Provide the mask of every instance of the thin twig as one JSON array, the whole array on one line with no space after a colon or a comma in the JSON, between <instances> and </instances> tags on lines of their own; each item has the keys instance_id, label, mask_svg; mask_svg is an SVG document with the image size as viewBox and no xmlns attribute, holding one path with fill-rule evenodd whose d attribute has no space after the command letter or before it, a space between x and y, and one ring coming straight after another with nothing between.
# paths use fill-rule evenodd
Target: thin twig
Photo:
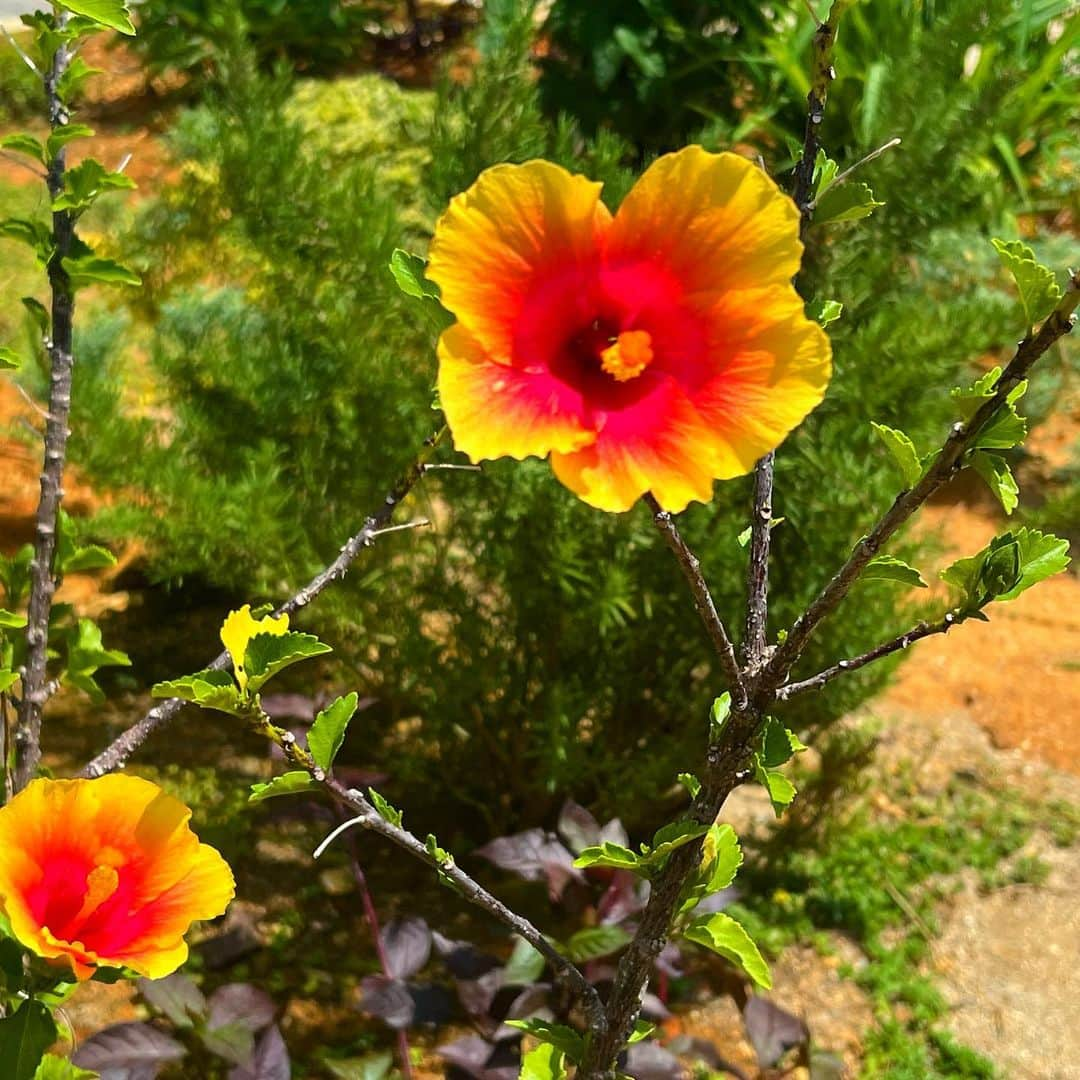
<instances>
[{"instance_id":1,"label":"thin twig","mask_svg":"<svg viewBox=\"0 0 1080 1080\"><path fill-rule=\"evenodd\" d=\"M774 452L770 451L755 465L750 551L747 573L747 606L743 647L743 663L751 670L757 669L764 659L766 650L766 633L768 613L768 578L773 506L774 470Z\"/></svg>"},{"instance_id":2,"label":"thin twig","mask_svg":"<svg viewBox=\"0 0 1080 1080\"><path fill-rule=\"evenodd\" d=\"M923 621L903 634L856 657L842 660L810 677L781 687L776 692L776 700L785 701L809 691L819 689L839 676L855 671L871 663L908 648L916 642L933 635L946 633L960 621L956 613L950 612L932 624Z\"/></svg>"},{"instance_id":3,"label":"thin twig","mask_svg":"<svg viewBox=\"0 0 1080 1080\"><path fill-rule=\"evenodd\" d=\"M861 158L848 168L836 176L829 186L829 190L846 182L858 169L879 157L892 148L901 144L901 137L894 137L884 144ZM816 208L817 202L816 197L808 204L807 209L811 211Z\"/></svg>"},{"instance_id":4,"label":"thin twig","mask_svg":"<svg viewBox=\"0 0 1080 1080\"><path fill-rule=\"evenodd\" d=\"M29 55L21 46L5 26L0 25L0 29L12 47L32 72L40 78L43 77L41 72L37 65Z\"/></svg>"},{"instance_id":5,"label":"thin twig","mask_svg":"<svg viewBox=\"0 0 1080 1080\"><path fill-rule=\"evenodd\" d=\"M720 662L735 706L740 708L746 701L746 690L733 645L724 623L718 613L710 592L702 574L699 561L683 540L671 515L660 506L653 495L649 493L644 498L651 511L654 522L677 559L690 587L695 607L709 635Z\"/></svg>"},{"instance_id":6,"label":"thin twig","mask_svg":"<svg viewBox=\"0 0 1080 1080\"><path fill-rule=\"evenodd\" d=\"M27 653L25 676L22 681L18 723L15 734L15 788L20 791L34 776L41 756L40 745L42 714L47 695L48 632L53 598L57 584L53 568L67 446L74 356L72 343L75 294L63 262L71 250L75 235L74 216L66 209L52 214L53 250L47 269L52 296L51 333L48 348L50 368L50 395L44 442L44 455L37 512L26 629ZM52 131L57 131L68 123L68 115L59 93L59 84L71 60L71 50L63 43L57 47L44 83ZM65 190L66 149L62 146L53 156L48 167L47 186L53 201ZM62 12L58 17L61 30L66 22L67 15Z\"/></svg>"},{"instance_id":7,"label":"thin twig","mask_svg":"<svg viewBox=\"0 0 1080 1080\"><path fill-rule=\"evenodd\" d=\"M337 558L274 612L275 616L283 614L291 615L308 605L333 582L344 577L350 566L363 550L373 545L377 536L388 524L395 510L423 475L424 466L448 432L445 426L425 441L423 451L385 498L381 507L366 519L362 527L342 548ZM185 704L181 699L172 698L155 705L138 721L119 736L81 771L80 775L91 778L101 776L123 766L134 751L152 734L175 718ZM229 665L229 653L222 652L206 666L212 670L222 670Z\"/></svg>"},{"instance_id":8,"label":"thin twig","mask_svg":"<svg viewBox=\"0 0 1080 1080\"><path fill-rule=\"evenodd\" d=\"M940 488L962 468L964 455L974 445L979 433L1003 405L1008 394L1026 378L1032 367L1061 337L1070 332L1076 320L1074 312L1080 300L1080 273L1075 271L1060 302L1038 331L1024 339L995 386L993 395L982 404L967 424L955 424L941 451L919 481L898 495L889 509L856 545L844 564L798 619L769 662L770 674L776 685L781 683L800 656L817 626L836 609L869 563L893 534Z\"/></svg>"}]
</instances>

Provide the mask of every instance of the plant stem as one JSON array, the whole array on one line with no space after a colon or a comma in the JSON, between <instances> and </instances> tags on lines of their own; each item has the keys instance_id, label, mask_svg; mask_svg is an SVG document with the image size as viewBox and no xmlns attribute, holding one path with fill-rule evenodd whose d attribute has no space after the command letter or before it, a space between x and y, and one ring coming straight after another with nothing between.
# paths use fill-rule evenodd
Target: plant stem
<instances>
[{"instance_id":1,"label":"plant stem","mask_svg":"<svg viewBox=\"0 0 1080 1080\"><path fill-rule=\"evenodd\" d=\"M769 562L773 508L774 466L775 455L771 450L755 466L750 552L747 574L747 606L742 659L749 670L756 670L764 659L767 647L766 640L768 608Z\"/></svg>"},{"instance_id":2,"label":"plant stem","mask_svg":"<svg viewBox=\"0 0 1080 1080\"><path fill-rule=\"evenodd\" d=\"M74 235L74 218L71 211L63 210L52 212L53 252L47 267L51 294L51 330L48 346L50 370L49 408L44 435L44 456L37 513L26 631L27 651L15 738L14 790L19 791L33 778L39 763L42 714L47 697L47 657L49 621L56 584L53 568L68 437L72 387L74 291L62 261L70 254ZM60 44L43 79L53 132L68 124L68 114L59 94L58 84L70 64L71 52L66 44ZM53 201L63 192L66 167L66 150L62 148L53 155L47 171L47 188ZM62 12L58 19L61 29L68 19Z\"/></svg>"},{"instance_id":3,"label":"plant stem","mask_svg":"<svg viewBox=\"0 0 1080 1080\"><path fill-rule=\"evenodd\" d=\"M387 495L379 509L366 518L361 529L346 542L336 559L275 611L273 615L292 614L308 605L334 581L344 578L349 568L363 550L372 546L379 533L385 529L398 505L403 501L424 474L426 466L436 449L447 436L449 430L444 426L425 441L421 452ZM86 765L79 775L90 778L98 777L122 767L134 751L152 734L175 718L185 703L180 699L172 698L164 701L150 709L143 717L114 740L109 746ZM206 666L211 670L224 670L230 662L228 652L222 652Z\"/></svg>"}]
</instances>

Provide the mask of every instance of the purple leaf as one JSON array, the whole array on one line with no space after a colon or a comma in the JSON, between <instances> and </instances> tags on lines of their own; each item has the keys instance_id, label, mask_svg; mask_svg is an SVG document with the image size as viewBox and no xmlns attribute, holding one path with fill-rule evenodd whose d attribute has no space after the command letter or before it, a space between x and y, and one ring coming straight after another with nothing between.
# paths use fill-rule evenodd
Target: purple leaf
<instances>
[{"instance_id":1,"label":"purple leaf","mask_svg":"<svg viewBox=\"0 0 1080 1080\"><path fill-rule=\"evenodd\" d=\"M658 1021L666 1019L672 1015L670 1011L657 995L650 993L645 993L642 998L642 1016L650 1020L654 1020Z\"/></svg>"},{"instance_id":2,"label":"purple leaf","mask_svg":"<svg viewBox=\"0 0 1080 1080\"><path fill-rule=\"evenodd\" d=\"M656 968L661 972L672 978L678 978L682 976L683 972L681 967L682 955L679 947L672 942L668 942L654 961Z\"/></svg>"},{"instance_id":3,"label":"purple leaf","mask_svg":"<svg viewBox=\"0 0 1080 1080\"><path fill-rule=\"evenodd\" d=\"M255 1046L254 1032L247 1025L238 1021L233 1021L203 1032L201 1036L203 1044L208 1050L235 1066L248 1067L252 1064Z\"/></svg>"},{"instance_id":4,"label":"purple leaf","mask_svg":"<svg viewBox=\"0 0 1080 1080\"><path fill-rule=\"evenodd\" d=\"M209 1000L208 1028L215 1029L236 1023L255 1034L273 1022L276 1012L273 1000L263 991L254 986L244 983L234 983L223 986L213 993Z\"/></svg>"},{"instance_id":5,"label":"purple leaf","mask_svg":"<svg viewBox=\"0 0 1080 1080\"><path fill-rule=\"evenodd\" d=\"M570 880L584 881L580 871L573 866L573 856L554 835L537 828L510 836L497 838L475 852L497 866L529 881L546 881L551 899L558 901Z\"/></svg>"},{"instance_id":6,"label":"purple leaf","mask_svg":"<svg viewBox=\"0 0 1080 1080\"><path fill-rule=\"evenodd\" d=\"M697 1059L705 1063L711 1070L728 1073L740 1080L751 1080L750 1076L738 1066L721 1056L714 1043L705 1039L683 1035L675 1038L668 1045L669 1050L678 1055Z\"/></svg>"},{"instance_id":7,"label":"purple leaf","mask_svg":"<svg viewBox=\"0 0 1080 1080\"><path fill-rule=\"evenodd\" d=\"M253 917L235 904L226 919L225 929L213 937L205 939L198 946L198 950L203 957L206 966L212 970L219 970L228 966L261 947L261 942ZM279 799L272 802L293 806L293 800Z\"/></svg>"},{"instance_id":8,"label":"purple leaf","mask_svg":"<svg viewBox=\"0 0 1080 1080\"><path fill-rule=\"evenodd\" d=\"M157 980L139 979L136 988L148 1004L162 1013L177 1027L191 1027L195 1019L205 1018L207 1007L206 999L194 982L187 976L177 973Z\"/></svg>"},{"instance_id":9,"label":"purple leaf","mask_svg":"<svg viewBox=\"0 0 1080 1080\"><path fill-rule=\"evenodd\" d=\"M474 1077L481 1078L486 1075L485 1067L494 1049L493 1045L478 1036L469 1036L436 1048L436 1052L447 1062Z\"/></svg>"},{"instance_id":10,"label":"purple leaf","mask_svg":"<svg viewBox=\"0 0 1080 1080\"><path fill-rule=\"evenodd\" d=\"M423 985L410 984L408 988L414 1007L414 1023L437 1026L447 1024L456 1017L456 1004L454 998L444 986L421 984Z\"/></svg>"},{"instance_id":11,"label":"purple leaf","mask_svg":"<svg viewBox=\"0 0 1080 1080\"><path fill-rule=\"evenodd\" d=\"M382 1020L389 1026L397 1030L405 1029L414 1020L415 1008L413 998L404 982L381 975L370 975L361 980L361 996L358 1006L361 1012Z\"/></svg>"},{"instance_id":12,"label":"purple leaf","mask_svg":"<svg viewBox=\"0 0 1080 1080\"><path fill-rule=\"evenodd\" d=\"M432 942L431 933L426 922L421 918L409 917L392 921L383 928L381 937L389 975L398 979L407 979L422 969L427 963L430 956Z\"/></svg>"},{"instance_id":13,"label":"purple leaf","mask_svg":"<svg viewBox=\"0 0 1080 1080\"><path fill-rule=\"evenodd\" d=\"M743 1010L743 1019L746 1030L761 1065L766 1068L774 1067L789 1049L807 1044L809 1037L808 1029L801 1019L775 1005L765 997L750 996Z\"/></svg>"},{"instance_id":14,"label":"purple leaf","mask_svg":"<svg viewBox=\"0 0 1080 1080\"><path fill-rule=\"evenodd\" d=\"M273 1025L264 1031L257 1044L249 1067L236 1067L229 1072L229 1080L291 1080L291 1062L285 1043L277 1025Z\"/></svg>"},{"instance_id":15,"label":"purple leaf","mask_svg":"<svg viewBox=\"0 0 1080 1080\"><path fill-rule=\"evenodd\" d=\"M643 908L648 894L648 884L629 870L614 870L608 887L599 901L598 912L602 923L608 925L618 924Z\"/></svg>"},{"instance_id":16,"label":"purple leaf","mask_svg":"<svg viewBox=\"0 0 1080 1080\"><path fill-rule=\"evenodd\" d=\"M459 979L476 979L501 966L497 958L478 949L469 942L450 939L436 931L432 931L432 940L435 950L453 976Z\"/></svg>"},{"instance_id":17,"label":"purple leaf","mask_svg":"<svg viewBox=\"0 0 1080 1080\"><path fill-rule=\"evenodd\" d=\"M600 845L600 826L592 814L586 809L568 798L562 807L557 825L558 832L573 852L580 853L584 848Z\"/></svg>"},{"instance_id":18,"label":"purple leaf","mask_svg":"<svg viewBox=\"0 0 1080 1080\"><path fill-rule=\"evenodd\" d=\"M502 985L503 973L498 967L478 979L466 980L456 980L456 986L459 999L467 1014L472 1017L483 1017L488 1015L495 997Z\"/></svg>"},{"instance_id":19,"label":"purple leaf","mask_svg":"<svg viewBox=\"0 0 1080 1080\"><path fill-rule=\"evenodd\" d=\"M97 1071L103 1080L153 1080L167 1063L183 1059L187 1051L178 1041L149 1024L136 1022L116 1025L99 1032L81 1045L72 1056L72 1063L81 1068Z\"/></svg>"},{"instance_id":20,"label":"purple leaf","mask_svg":"<svg viewBox=\"0 0 1080 1080\"><path fill-rule=\"evenodd\" d=\"M623 1071L635 1080L681 1080L686 1075L683 1067L674 1055L656 1043L647 1041L636 1044L628 1048L626 1063Z\"/></svg>"}]
</instances>

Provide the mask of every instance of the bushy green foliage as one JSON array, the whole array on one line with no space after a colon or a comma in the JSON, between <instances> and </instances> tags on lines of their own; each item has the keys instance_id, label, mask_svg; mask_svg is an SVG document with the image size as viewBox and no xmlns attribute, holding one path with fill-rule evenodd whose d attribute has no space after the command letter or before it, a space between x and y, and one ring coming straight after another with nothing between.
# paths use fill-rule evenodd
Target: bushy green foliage
<instances>
[{"instance_id":1,"label":"bushy green foliage","mask_svg":"<svg viewBox=\"0 0 1080 1080\"><path fill-rule=\"evenodd\" d=\"M0 125L20 123L29 117L41 115L44 105L44 93L40 79L29 68L15 50L5 41L0 49ZM19 34L15 38L26 47L29 43L29 35Z\"/></svg>"},{"instance_id":2,"label":"bushy green foliage","mask_svg":"<svg viewBox=\"0 0 1080 1080\"><path fill-rule=\"evenodd\" d=\"M134 323L100 323L80 341L79 407L73 451L83 468L118 495L98 524L109 535L137 534L150 542L152 573L161 580L203 579L251 600L282 596L335 555L438 419L430 408L435 373L432 334L404 307L386 267L394 246L417 244L447 200L490 163L544 154L605 180L614 205L631 182L628 145L612 135L586 140L573 122L546 123L528 70L532 17L513 0L489 4L481 62L468 85L440 87L429 135L409 134L395 149L386 131L417 132L430 103L367 81L347 84L361 110L375 99L383 116L334 121L354 152L329 149L296 121L298 96L233 57L218 98L186 116L178 132L181 184L142 211L135 228L147 290L133 309ZM353 670L348 678L378 701L363 714L364 758L388 769L388 797L407 787L416 820L469 806L489 830L542 819L568 792L635 825L659 815L677 765L695 754L709 703L722 686L681 581L643 508L619 517L597 514L560 488L546 464L498 462L476 473L431 474L415 501L436 529L382 541L312 616ZM946 394L969 358L1014 339L1020 327L981 229L987 180L956 188L917 147L874 169L897 199L864 225L819 236L807 288L845 302L845 316L833 326L837 371L827 401L779 453L773 631L790 622L897 488L887 456L873 440L869 418L900 425L927 451L948 424ZM712 504L688 510L682 525L732 626L738 624L749 484L725 484ZM908 621L897 585L872 581L821 632L806 668L857 650ZM827 723L880 683L887 670L876 667L792 708L787 723L798 730ZM142 372L120 349L122 335L144 347L150 370ZM431 148L417 191L402 195L427 143ZM957 152L983 135L956 128ZM385 170L400 170L401 185L386 189ZM633 761L635 786L623 782Z\"/></svg>"}]
</instances>

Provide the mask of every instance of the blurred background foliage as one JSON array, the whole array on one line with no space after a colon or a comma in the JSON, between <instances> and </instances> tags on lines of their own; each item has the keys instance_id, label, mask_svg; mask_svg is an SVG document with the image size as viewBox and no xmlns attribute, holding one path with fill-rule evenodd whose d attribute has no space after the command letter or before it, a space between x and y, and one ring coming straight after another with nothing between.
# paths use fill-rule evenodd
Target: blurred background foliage
<instances>
[{"instance_id":1,"label":"blurred background foliage","mask_svg":"<svg viewBox=\"0 0 1080 1080\"><path fill-rule=\"evenodd\" d=\"M759 156L782 183L803 123L811 23L802 3L681 0L421 5L256 2L168 4L147 0L136 45L156 71L176 74L190 97L169 134L176 180L99 229L143 272L145 286L81 326L72 455L109 501L90 528L108 542L141 541L151 583L224 602L281 598L332 558L433 428L434 337L405 304L386 267L395 246L423 252L439 211L487 165L545 155L602 180L614 207L652 155L690 140ZM335 647L339 666L326 676L373 699L354 733L357 760L387 772L387 797L406 791L414 828L453 815L473 837L548 820L567 794L636 828L661 817L677 771L696 758L709 702L723 687L675 566L642 509L615 517L592 512L557 484L546 464L501 462L473 472L432 473L413 508L436 527L380 543L308 617ZM896 490L898 480L870 432L870 418L906 429L925 452L949 423L946 389L1013 343L1023 327L987 237L1022 233L1050 265L1063 265L1078 212L1079 19L1064 1L880 0L853 9L841 33L824 143L844 166L896 135L903 144L863 170L884 206L869 221L812 232L804 290L845 304L832 328L837 370L825 403L779 453L773 633L788 624ZM732 625L739 625L749 484L736 481L684 515L683 526ZM914 617L898 585L868 582L817 639L806 669L869 645ZM876 666L795 707L787 721L802 732L822 730L878 687L889 671ZM1030 398L1038 416L1075 372L1075 351L1056 353ZM396 83L369 68L379 54L416 60ZM161 667L133 641L127 646L148 680L186 669ZM1034 513L1076 517L1075 485Z\"/></svg>"}]
</instances>

